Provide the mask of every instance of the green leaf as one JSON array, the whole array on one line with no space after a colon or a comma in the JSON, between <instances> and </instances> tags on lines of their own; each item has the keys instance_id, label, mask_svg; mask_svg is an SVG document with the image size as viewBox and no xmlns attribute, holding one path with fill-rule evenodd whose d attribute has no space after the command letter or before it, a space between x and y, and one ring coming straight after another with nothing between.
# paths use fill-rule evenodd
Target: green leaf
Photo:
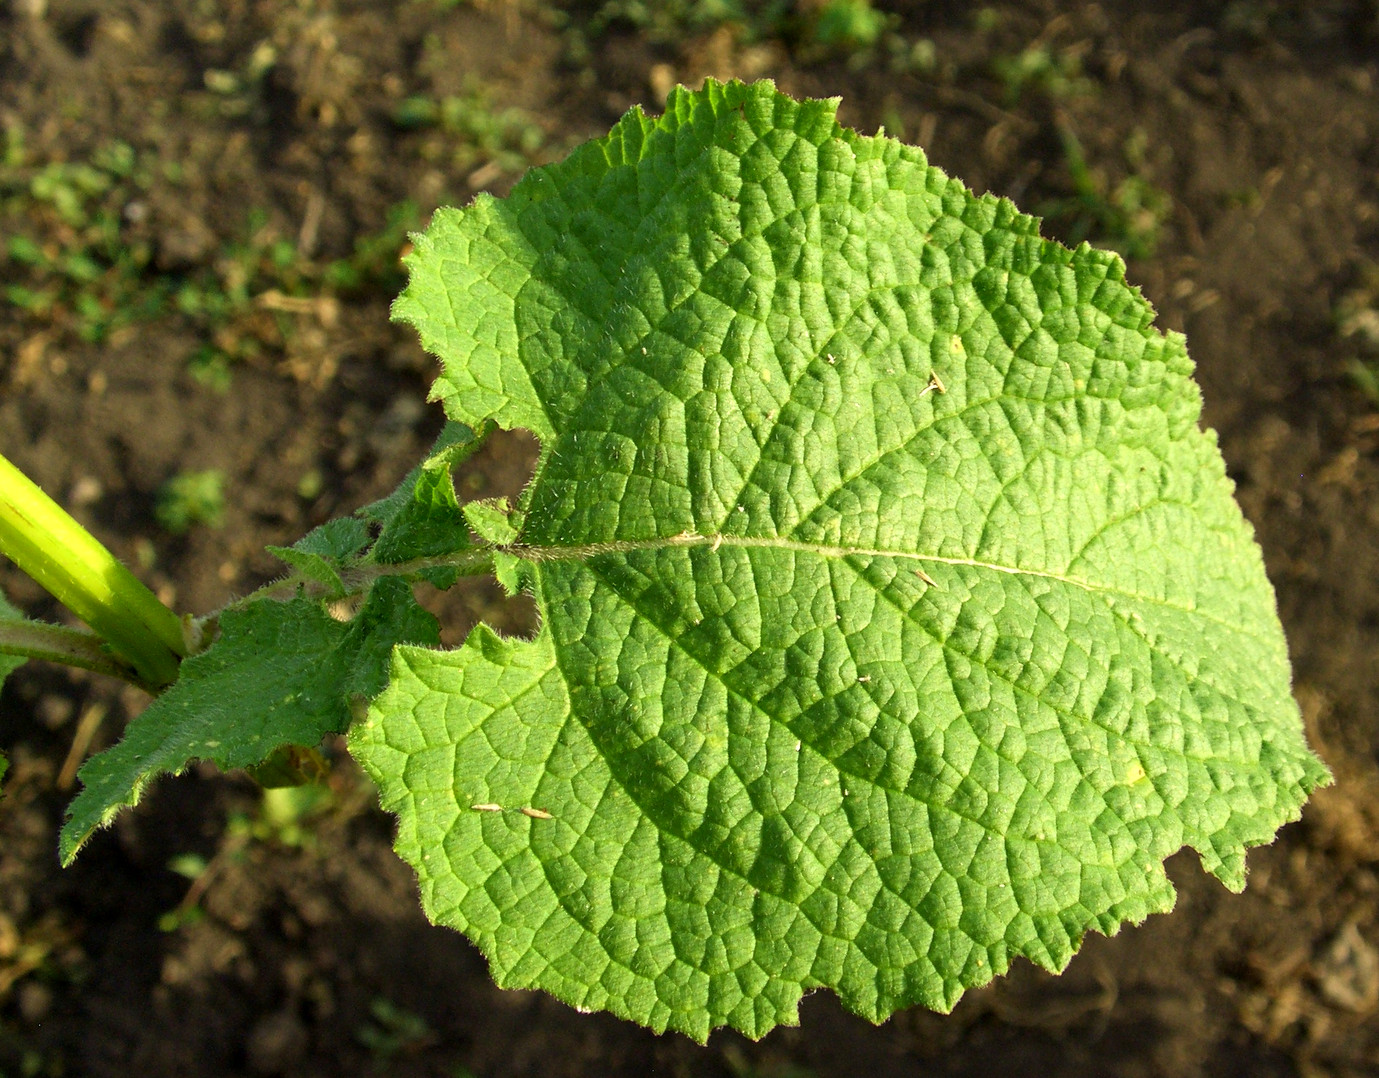
<instances>
[{"instance_id":1,"label":"green leaf","mask_svg":"<svg viewBox=\"0 0 1379 1078\"><path fill-rule=\"evenodd\" d=\"M381 526L381 532L372 550L375 560L391 564L439 553L450 553L468 540L451 479L452 470L482 447L492 429L491 423L476 424L474 429L462 423L450 422L444 426L426 459L410 471L391 495L360 510L358 515Z\"/></svg>"},{"instance_id":2,"label":"green leaf","mask_svg":"<svg viewBox=\"0 0 1379 1078\"><path fill-rule=\"evenodd\" d=\"M509 545L516 541L521 529L522 518L520 514L514 513L506 497L468 502L463 507L464 515L471 528L485 541L499 545Z\"/></svg>"},{"instance_id":3,"label":"green leaf","mask_svg":"<svg viewBox=\"0 0 1379 1078\"><path fill-rule=\"evenodd\" d=\"M69 864L92 832L110 822L121 808L136 804L148 783L162 773L179 773L197 759L211 760L223 769L257 766L283 745L315 746L326 734L343 731L351 720L353 699L376 696L385 685L388 656L395 643L434 644L440 640L435 619L416 604L409 585L395 577L377 580L360 612L348 624L333 619L322 602L299 598L284 602L260 600L222 614L219 639L207 650L183 662L180 679L129 724L121 741L84 764L79 773L84 789L71 803L60 839L61 862Z\"/></svg>"},{"instance_id":4,"label":"green leaf","mask_svg":"<svg viewBox=\"0 0 1379 1078\"><path fill-rule=\"evenodd\" d=\"M334 519L318 527L289 548L270 546L267 551L290 566L299 578L321 585L327 598L341 598L350 591L340 573L359 566L366 560L388 565L458 553L470 545L465 516L455 495L451 472L481 447L493 425L483 425L478 432L461 423L447 422L423 462L411 470L392 493L358 511L354 516ZM451 586L459 573L451 567L423 569L422 575L440 587Z\"/></svg>"},{"instance_id":5,"label":"green leaf","mask_svg":"<svg viewBox=\"0 0 1379 1078\"><path fill-rule=\"evenodd\" d=\"M304 579L314 581L323 587L328 598L336 599L346 596L347 590L336 567L328 557L311 551L270 545L266 548L267 552L286 563ZM342 523L341 520L330 523Z\"/></svg>"},{"instance_id":6,"label":"green leaf","mask_svg":"<svg viewBox=\"0 0 1379 1078\"><path fill-rule=\"evenodd\" d=\"M453 484L452 471L482 446L493 426L488 423L477 424L475 428L452 422L446 424L426 460L411 471L393 495L360 511L360 515L382 526L380 533L368 553L371 561L385 565L396 565L415 560L452 555L470 545L469 535ZM453 584L460 573L452 567L424 569L420 574L437 587L446 588Z\"/></svg>"},{"instance_id":7,"label":"green leaf","mask_svg":"<svg viewBox=\"0 0 1379 1078\"><path fill-rule=\"evenodd\" d=\"M7 677L27 661L23 656L0 654L0 686L2 686ZM22 612L9 603L3 594L0 594L0 620L15 621L26 621Z\"/></svg>"},{"instance_id":8,"label":"green leaf","mask_svg":"<svg viewBox=\"0 0 1379 1078\"><path fill-rule=\"evenodd\" d=\"M457 499L451 475L451 465L446 454L438 454L424 463L414 485L411 497L384 526L370 553L372 560L384 564L398 564L414 559L453 553L467 542L466 520Z\"/></svg>"},{"instance_id":9,"label":"green leaf","mask_svg":"<svg viewBox=\"0 0 1379 1078\"><path fill-rule=\"evenodd\" d=\"M329 772L329 766L325 759L313 748L296 745L284 745L277 749L262 762L245 769L252 779L266 789L278 789L295 787L323 782Z\"/></svg>"},{"instance_id":10,"label":"green leaf","mask_svg":"<svg viewBox=\"0 0 1379 1078\"><path fill-rule=\"evenodd\" d=\"M495 550L493 554L493 569L495 578L509 596L514 596L524 589L530 589L530 579L526 569L529 564L519 557L503 550Z\"/></svg>"},{"instance_id":11,"label":"green leaf","mask_svg":"<svg viewBox=\"0 0 1379 1078\"><path fill-rule=\"evenodd\" d=\"M391 564L436 553L452 553L469 544L466 530L456 527L461 516L449 477L452 470L483 446L493 424L483 424L478 431L458 422L446 422L424 461L412 469L389 495L360 509L353 516L334 519L314 529L289 549L300 555L314 555L318 562L284 556L280 547L267 548L275 555L312 579L321 580L321 562L334 571L345 568L371 554L376 557L380 542L384 550L383 561ZM377 541L371 533L371 525L378 531ZM435 540L441 533L446 537L442 544Z\"/></svg>"},{"instance_id":12,"label":"green leaf","mask_svg":"<svg viewBox=\"0 0 1379 1078\"><path fill-rule=\"evenodd\" d=\"M659 121L631 111L608 136L525 178L507 198L439 212L409 258L411 282L394 309L444 361L434 392L456 422L529 427L543 443L518 547L543 626L535 640L503 642L482 626L456 651L398 648L388 689L350 731L350 745L399 817L398 851L417 869L427 914L468 934L488 956L496 980L702 1038L722 1023L755 1037L796 1018L800 996L822 985L872 1021L914 1002L942 1010L1022 957L1062 969L1089 930L1110 933L1174 902L1162 861L1185 844L1232 890L1244 886L1246 848L1269 841L1328 773L1305 745L1273 595L1212 435L1199 430L1200 398L1180 334L1161 334L1117 255L1051 243L1007 201L975 196L900 142L841 129L831 101L794 102L770 86L708 83L702 92L675 91Z\"/></svg>"},{"instance_id":13,"label":"green leaf","mask_svg":"<svg viewBox=\"0 0 1379 1078\"><path fill-rule=\"evenodd\" d=\"M314 529L293 545L292 549L303 554L315 555L336 567L345 562L359 557L370 541L368 521L356 516L333 519Z\"/></svg>"}]
</instances>

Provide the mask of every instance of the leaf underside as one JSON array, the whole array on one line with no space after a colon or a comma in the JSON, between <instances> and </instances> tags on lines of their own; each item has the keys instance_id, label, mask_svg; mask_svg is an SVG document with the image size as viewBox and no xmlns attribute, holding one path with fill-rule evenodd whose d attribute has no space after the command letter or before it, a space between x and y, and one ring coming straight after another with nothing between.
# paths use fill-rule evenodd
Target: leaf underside
<instances>
[{"instance_id":1,"label":"leaf underside","mask_svg":"<svg viewBox=\"0 0 1379 1078\"><path fill-rule=\"evenodd\" d=\"M1174 902L1162 861L1185 844L1232 890L1244 886L1246 848L1269 841L1328 773L1305 745L1272 592L1211 434L1199 430L1200 398L1181 336L1160 333L1115 254L1053 244L1007 201L975 196L908 146L840 128L834 101L795 102L770 86L708 83L702 92L675 91L658 121L632 110L609 135L526 177L507 198L439 212L409 258L411 282L394 309L444 363L433 392L455 422L532 429L543 448L512 545L542 617L535 640L502 640L481 626L459 650L396 649L388 688L350 732L350 746L399 818L397 851L417 869L427 914L477 942L501 985L542 988L569 1002L703 1038L724 1023L755 1037L795 1018L802 993L826 985L852 1010L875 1021L912 1002L944 1010L1022 955L1051 970L1064 967L1089 929L1110 933Z\"/></svg>"}]
</instances>

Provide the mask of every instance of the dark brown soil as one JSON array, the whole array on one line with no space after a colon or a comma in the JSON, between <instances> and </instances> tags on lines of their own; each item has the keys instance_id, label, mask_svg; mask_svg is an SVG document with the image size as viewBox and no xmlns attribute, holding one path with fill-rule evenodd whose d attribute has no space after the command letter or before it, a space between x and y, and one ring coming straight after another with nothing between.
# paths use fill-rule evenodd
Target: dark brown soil
<instances>
[{"instance_id":1,"label":"dark brown soil","mask_svg":"<svg viewBox=\"0 0 1379 1078\"><path fill-rule=\"evenodd\" d=\"M635 101L656 112L668 86L713 76L771 77L792 94L842 97L843 121L919 141L947 171L1048 214L1047 234L1120 244L1165 325L1185 330L1243 509L1258 529L1294 655L1296 688L1314 742L1338 778L1271 847L1252 852L1250 888L1232 897L1182 854L1169 864L1181 893L1177 911L1088 944L1061 978L1024 966L943 1016L911 1010L874 1029L822 993L805 1001L800 1024L755 1044L721 1031L705 1047L490 985L483 960L459 935L427 926L369 786L339 752L327 806L275 825L249 780L199 772L165 782L63 872L54 848L75 761L111 741L142 702L137 691L34 663L12 678L0 700L0 745L13 761L0 811L0 1075L804 1075L1379 1075L1379 408L1349 371L1365 354L1364 311L1379 307L1379 14L1373 0L1164 0L1142 4L876 2L895 17L874 48L825 47L808 30L816 2L776 25L597 23L601 3L314 0L12 0L0 6L0 131L22 132L23 152L0 157L0 285L29 282L32 269L5 255L5 229L68 250L83 230L31 192L45 166L86 162L113 140L131 146L143 171L91 197L118 212L119 248L145 252L127 278L144 290L236 285L235 244L259 250L239 305L215 317L174 303L125 319L108 265L97 331L68 291L46 306L0 303L0 449L58 497L179 609L206 612L278 571L264 551L386 492L424 452L441 419L424 401L431 362L386 313L398 280L392 250L351 282L327 281L323 268L387 225L389 207L411 198L421 222L435 205L510 186L521 168L602 131ZM225 473L225 520L172 535L154 517L159 487L174 474L211 468ZM434 602L455 642L478 617L518 630L531 613L477 585ZM398 122L407 98L474 95L487 94L487 133ZM464 480L476 494L517 489L531 461L530 441L497 442ZM0 586L31 614L62 617L34 586L6 568ZM195 885L168 867L187 854L210 864ZM1075 138L1091 171L1080 190L1068 149ZM695 11L712 6L685 2L641 9ZM1024 81L1002 62L1025 54ZM267 267L274 242L290 264Z\"/></svg>"}]
</instances>

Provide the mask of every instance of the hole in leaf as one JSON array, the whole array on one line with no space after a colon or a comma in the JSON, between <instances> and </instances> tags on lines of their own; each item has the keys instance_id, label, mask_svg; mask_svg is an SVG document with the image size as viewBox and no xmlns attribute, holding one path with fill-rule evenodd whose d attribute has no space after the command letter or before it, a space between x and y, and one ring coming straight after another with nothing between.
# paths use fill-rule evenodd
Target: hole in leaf
<instances>
[{"instance_id":1,"label":"hole in leaf","mask_svg":"<svg viewBox=\"0 0 1379 1078\"><path fill-rule=\"evenodd\" d=\"M461 504L480 499L506 497L515 507L522 492L531 481L540 450L538 440L529 430L494 430L482 449L458 468L454 476L456 493Z\"/></svg>"},{"instance_id":2,"label":"hole in leaf","mask_svg":"<svg viewBox=\"0 0 1379 1078\"><path fill-rule=\"evenodd\" d=\"M482 621L504 637L534 638L539 624L535 602L530 595L523 593L510 598L491 576L464 577L448 590L442 591L426 583L418 583L413 590L419 604L435 616L441 625L441 646L448 648L459 647L473 628Z\"/></svg>"},{"instance_id":3,"label":"hole in leaf","mask_svg":"<svg viewBox=\"0 0 1379 1078\"><path fill-rule=\"evenodd\" d=\"M445 592L423 583L414 588L418 602L440 620L442 646L457 647L481 620L503 636L534 637L539 621L534 601L527 593L509 597L491 575L463 578ZM527 430L495 430L482 449L456 469L453 479L459 503L492 498L506 498L514 508L533 475L540 449L537 438Z\"/></svg>"}]
</instances>

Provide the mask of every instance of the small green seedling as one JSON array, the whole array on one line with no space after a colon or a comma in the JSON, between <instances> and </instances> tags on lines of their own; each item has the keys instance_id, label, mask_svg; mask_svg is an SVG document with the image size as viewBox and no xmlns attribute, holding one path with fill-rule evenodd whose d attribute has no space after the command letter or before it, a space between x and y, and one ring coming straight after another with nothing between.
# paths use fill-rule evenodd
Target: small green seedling
<instances>
[{"instance_id":1,"label":"small green seedling","mask_svg":"<svg viewBox=\"0 0 1379 1078\"><path fill-rule=\"evenodd\" d=\"M373 1054L375 1065L382 1068L396 1056L416 1050L435 1040L434 1033L422 1017L393 1003L384 997L376 997L368 1007L373 1018L355 1031L355 1039Z\"/></svg>"},{"instance_id":2,"label":"small green seedling","mask_svg":"<svg viewBox=\"0 0 1379 1078\"><path fill-rule=\"evenodd\" d=\"M853 52L870 48L878 42L892 17L875 10L869 0L828 0L819 9L812 28L812 40L819 46L841 52Z\"/></svg>"},{"instance_id":3,"label":"small green seedling","mask_svg":"<svg viewBox=\"0 0 1379 1078\"><path fill-rule=\"evenodd\" d=\"M1172 213L1172 199L1143 175L1144 157L1143 132L1127 141L1124 156L1132 171L1122 180L1112 187L1104 174L1088 165L1080 140L1068 122L1060 120L1057 127L1074 193L1069 197L1049 201L1039 208L1045 215L1065 221L1068 232L1076 241L1090 238L1111 247L1126 258L1137 259L1152 257L1157 247L1163 226Z\"/></svg>"},{"instance_id":4,"label":"small green seedling","mask_svg":"<svg viewBox=\"0 0 1379 1078\"><path fill-rule=\"evenodd\" d=\"M182 535L197 524L217 528L223 524L225 508L224 488L225 475L220 469L182 472L169 479L160 489L154 514L161 526L174 535Z\"/></svg>"},{"instance_id":5,"label":"small green seedling","mask_svg":"<svg viewBox=\"0 0 1379 1078\"><path fill-rule=\"evenodd\" d=\"M0 546L92 626L94 635L5 619L0 650L102 667L158 693L115 746L86 762L60 841L63 863L157 777L203 759L243 768L341 731L398 821L396 849L417 871L426 913L476 942L499 982L702 1039L723 1024L755 1037L795 1020L802 995L824 986L873 1022L916 1002L942 1011L1022 958L1062 970L1090 930L1110 934L1174 904L1163 861L1185 845L1232 891L1244 887L1246 849L1270 841L1329 774L1305 743L1274 597L1202 408L1181 335L1160 332L1117 254L1051 242L1007 200L975 196L908 145L839 127L835 101L794 101L770 85L709 84L673 92L659 120L634 109L607 135L526 176L509 195L438 212L407 260L411 280L393 310L442 362L432 393L450 419L434 448L392 495L275 551L288 575L207 617L179 619L10 469L0 484ZM449 651L412 588L488 572L534 598L541 626L532 639L504 638L482 624ZM451 475L495 427L531 430L543 449L519 504L461 504Z\"/></svg>"},{"instance_id":6,"label":"small green seedling","mask_svg":"<svg viewBox=\"0 0 1379 1078\"><path fill-rule=\"evenodd\" d=\"M118 330L156 319L176 318L203 341L188 364L192 374L204 383L226 390L236 362L290 351L297 324L305 314L329 324L335 317L337 300L368 288L396 289L403 282L396 254L419 215L410 201L391 207L379 231L362 236L349 256L317 263L278 233L263 210L250 210L241 236L191 259L194 265L162 267L149 231L150 199L159 171L168 183L177 183L177 162L150 160L122 142L106 144L79 163L31 161L20 127L0 128L0 301L20 309L38 341L72 332L89 343L107 340ZM251 66L257 80L267 71L269 56L257 48ZM523 145L542 136L522 128Z\"/></svg>"},{"instance_id":7,"label":"small green seedling","mask_svg":"<svg viewBox=\"0 0 1379 1078\"><path fill-rule=\"evenodd\" d=\"M436 100L423 96L408 97L399 102L393 113L393 121L402 128L436 128L444 137L424 145L421 152L425 157L438 158L446 154L456 169L465 172L482 165L494 178L505 173L514 174L531 164L546 142L546 134L530 115L518 107L497 108L483 82L467 80L464 94Z\"/></svg>"},{"instance_id":8,"label":"small green seedling","mask_svg":"<svg viewBox=\"0 0 1379 1078\"><path fill-rule=\"evenodd\" d=\"M1031 45L1015 55L998 55L992 59L992 71L1004 86L1006 103L1012 106L1018 104L1029 92L1037 92L1055 102L1092 93L1095 84L1083 76L1080 53L1074 48L1055 50L1046 45Z\"/></svg>"}]
</instances>

